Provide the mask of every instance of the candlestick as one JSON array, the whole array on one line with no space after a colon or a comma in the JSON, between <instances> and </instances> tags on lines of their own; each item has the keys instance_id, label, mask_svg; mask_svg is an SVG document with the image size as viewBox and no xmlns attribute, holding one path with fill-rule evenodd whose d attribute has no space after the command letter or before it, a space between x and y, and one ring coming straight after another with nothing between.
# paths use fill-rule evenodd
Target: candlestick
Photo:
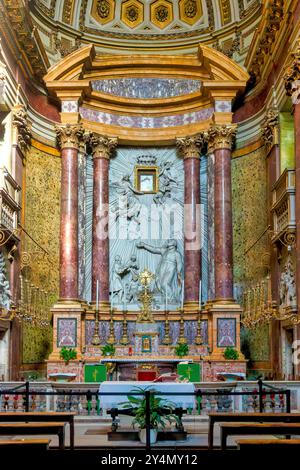
<instances>
[{"instance_id":1,"label":"candlestick","mask_svg":"<svg viewBox=\"0 0 300 470\"><path fill-rule=\"evenodd\" d=\"M184 333L184 323L183 314L183 310L181 310L180 327L180 332L178 340L178 344L185 344L186 342L185 336Z\"/></svg>"}]
</instances>

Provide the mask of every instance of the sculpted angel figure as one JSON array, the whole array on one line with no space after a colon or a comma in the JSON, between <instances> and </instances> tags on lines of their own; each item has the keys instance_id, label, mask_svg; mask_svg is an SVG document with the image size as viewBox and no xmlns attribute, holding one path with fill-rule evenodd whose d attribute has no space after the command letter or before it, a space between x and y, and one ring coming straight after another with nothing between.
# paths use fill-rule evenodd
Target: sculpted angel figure
<instances>
[{"instance_id":1,"label":"sculpted angel figure","mask_svg":"<svg viewBox=\"0 0 300 470\"><path fill-rule=\"evenodd\" d=\"M176 180L172 177L171 172L172 163L168 161L162 164L159 174L159 190L157 194L153 197L153 201L158 205L159 204L163 204L166 200L167 198L171 197L172 183L177 184Z\"/></svg>"},{"instance_id":2,"label":"sculpted angel figure","mask_svg":"<svg viewBox=\"0 0 300 470\"><path fill-rule=\"evenodd\" d=\"M137 195L142 195L145 193L135 189L132 185L130 181L130 176L131 175L127 174L122 177L120 181L112 182L112 186L116 188L116 191L119 196L118 200L118 204L111 210L115 214L116 220L120 217L125 217L130 220L134 220L140 226L139 216L141 209L141 204L136 196Z\"/></svg>"}]
</instances>

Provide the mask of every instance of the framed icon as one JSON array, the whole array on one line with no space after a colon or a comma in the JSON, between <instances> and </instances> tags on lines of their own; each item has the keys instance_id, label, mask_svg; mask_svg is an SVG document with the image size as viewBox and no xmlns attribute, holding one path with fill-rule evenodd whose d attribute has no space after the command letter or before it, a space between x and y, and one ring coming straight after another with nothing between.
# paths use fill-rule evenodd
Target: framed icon
<instances>
[{"instance_id":1,"label":"framed icon","mask_svg":"<svg viewBox=\"0 0 300 470\"><path fill-rule=\"evenodd\" d=\"M158 189L158 167L139 166L135 166L135 186L137 190L146 193L150 194L157 193Z\"/></svg>"}]
</instances>

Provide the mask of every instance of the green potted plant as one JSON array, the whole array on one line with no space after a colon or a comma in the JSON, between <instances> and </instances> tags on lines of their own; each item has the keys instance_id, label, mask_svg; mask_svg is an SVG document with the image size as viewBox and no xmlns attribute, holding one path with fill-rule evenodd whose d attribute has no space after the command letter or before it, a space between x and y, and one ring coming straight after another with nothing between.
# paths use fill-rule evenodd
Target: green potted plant
<instances>
[{"instance_id":1,"label":"green potted plant","mask_svg":"<svg viewBox=\"0 0 300 470\"><path fill-rule=\"evenodd\" d=\"M60 358L64 360L66 365L68 364L70 360L73 360L77 358L77 351L73 348L64 346L64 347L61 348L60 353Z\"/></svg>"},{"instance_id":2,"label":"green potted plant","mask_svg":"<svg viewBox=\"0 0 300 470\"><path fill-rule=\"evenodd\" d=\"M150 441L153 445L157 439L157 434L159 429L163 430L168 423L180 425L180 419L174 412L176 406L173 403L155 395L155 393L150 393ZM122 403L122 407L131 411L131 415L135 417L132 422L133 427L137 426L139 429L139 433L140 441L145 444L146 442L146 400L145 395L134 396L133 393L143 393L147 390L151 390L152 389L136 387L131 391L127 402Z\"/></svg>"},{"instance_id":3,"label":"green potted plant","mask_svg":"<svg viewBox=\"0 0 300 470\"><path fill-rule=\"evenodd\" d=\"M235 360L239 359L239 354L237 350L235 348L231 347L227 347L224 351L224 353L223 354L225 359L230 360Z\"/></svg>"},{"instance_id":4,"label":"green potted plant","mask_svg":"<svg viewBox=\"0 0 300 470\"><path fill-rule=\"evenodd\" d=\"M103 357L104 356L114 356L115 354L115 346L111 344L105 344L101 349Z\"/></svg>"},{"instance_id":5,"label":"green potted plant","mask_svg":"<svg viewBox=\"0 0 300 470\"><path fill-rule=\"evenodd\" d=\"M189 347L187 343L179 343L181 344L177 344L175 348L175 354L180 357L182 357L187 356L189 351Z\"/></svg>"}]
</instances>

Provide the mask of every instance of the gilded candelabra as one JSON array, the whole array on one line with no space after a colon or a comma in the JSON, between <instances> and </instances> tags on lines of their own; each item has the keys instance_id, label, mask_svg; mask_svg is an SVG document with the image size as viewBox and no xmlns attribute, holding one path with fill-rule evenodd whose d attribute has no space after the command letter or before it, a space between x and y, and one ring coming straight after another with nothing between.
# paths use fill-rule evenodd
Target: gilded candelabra
<instances>
[{"instance_id":1,"label":"gilded candelabra","mask_svg":"<svg viewBox=\"0 0 300 470\"><path fill-rule=\"evenodd\" d=\"M106 342L109 344L113 344L113 346L116 342L116 340L114 330L113 312L113 309L111 309L110 312L110 333L108 338Z\"/></svg>"},{"instance_id":2,"label":"gilded candelabra","mask_svg":"<svg viewBox=\"0 0 300 470\"><path fill-rule=\"evenodd\" d=\"M125 346L129 344L129 340L127 330L127 322L126 313L128 312L124 312L123 328L123 332L122 337L120 343L120 344Z\"/></svg>"},{"instance_id":3,"label":"gilded candelabra","mask_svg":"<svg viewBox=\"0 0 300 470\"><path fill-rule=\"evenodd\" d=\"M92 345L95 346L100 346L101 340L100 342L99 329L99 308L96 308L95 311L95 318L94 331L92 339Z\"/></svg>"},{"instance_id":4,"label":"gilded candelabra","mask_svg":"<svg viewBox=\"0 0 300 470\"><path fill-rule=\"evenodd\" d=\"M163 341L163 345L170 346L168 345L172 344L172 341L170 337L169 324L168 316L168 312L166 312L165 329L165 333Z\"/></svg>"},{"instance_id":5,"label":"gilded candelabra","mask_svg":"<svg viewBox=\"0 0 300 470\"><path fill-rule=\"evenodd\" d=\"M141 285L142 285L144 289L142 293L140 294L139 299L142 305L140 314L137 320L138 323L154 323L154 321L151 310L152 300L153 295L148 289L150 284L155 277L156 276L147 269L139 274L139 281Z\"/></svg>"},{"instance_id":6,"label":"gilded candelabra","mask_svg":"<svg viewBox=\"0 0 300 470\"><path fill-rule=\"evenodd\" d=\"M201 329L201 310L199 310L197 325L197 334L195 338L195 344L198 345L202 345L203 343L203 341Z\"/></svg>"},{"instance_id":7,"label":"gilded candelabra","mask_svg":"<svg viewBox=\"0 0 300 470\"><path fill-rule=\"evenodd\" d=\"M186 342L186 340L184 332L184 324L183 313L183 309L181 309L180 312L181 317L180 318L180 332L179 337L177 343L181 344L185 344Z\"/></svg>"}]
</instances>

